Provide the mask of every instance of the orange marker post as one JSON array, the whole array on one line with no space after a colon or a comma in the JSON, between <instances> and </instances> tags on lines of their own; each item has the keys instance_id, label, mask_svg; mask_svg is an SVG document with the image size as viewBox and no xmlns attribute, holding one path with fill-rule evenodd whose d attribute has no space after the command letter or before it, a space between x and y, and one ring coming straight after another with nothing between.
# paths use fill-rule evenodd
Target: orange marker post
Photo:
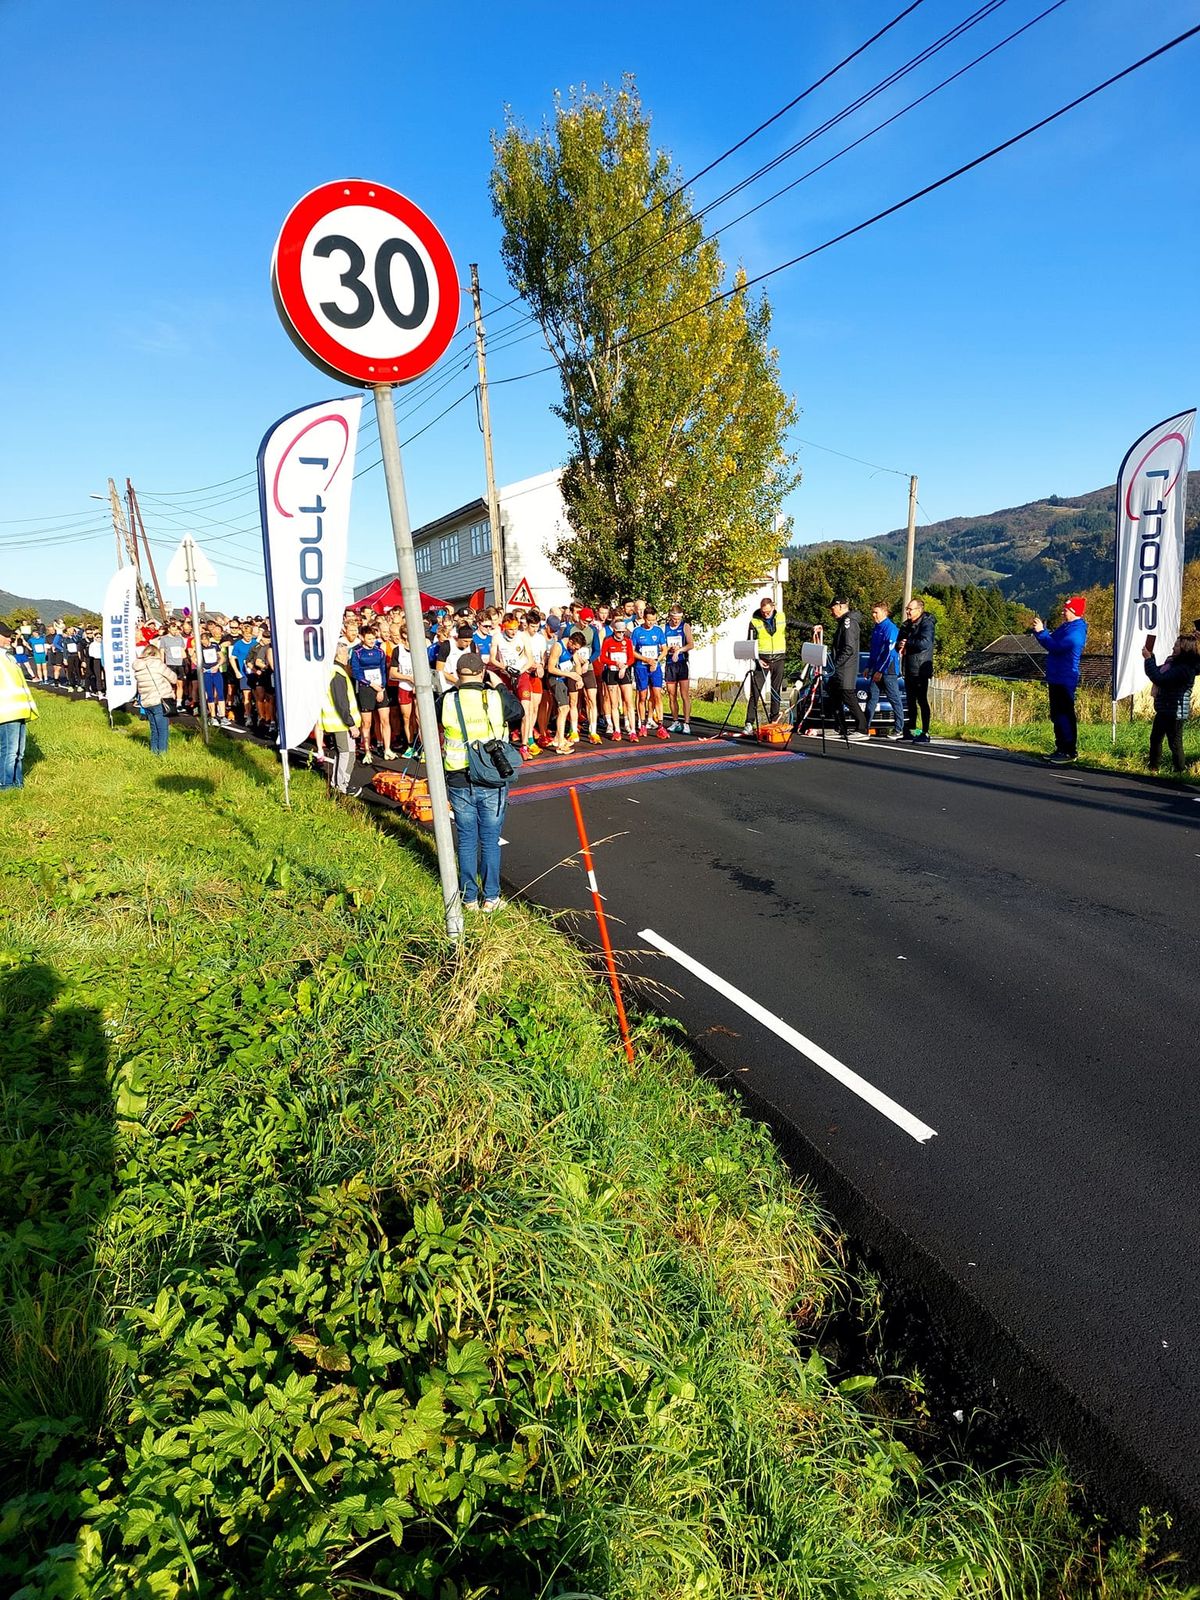
<instances>
[{"instance_id":1,"label":"orange marker post","mask_svg":"<svg viewBox=\"0 0 1200 1600\"><path fill-rule=\"evenodd\" d=\"M627 1019L620 990L618 974L605 916L602 900L599 891L577 791L573 785L569 790L584 862L615 1002L620 1029L627 1057L631 1064L634 1060L634 1053Z\"/></svg>"}]
</instances>

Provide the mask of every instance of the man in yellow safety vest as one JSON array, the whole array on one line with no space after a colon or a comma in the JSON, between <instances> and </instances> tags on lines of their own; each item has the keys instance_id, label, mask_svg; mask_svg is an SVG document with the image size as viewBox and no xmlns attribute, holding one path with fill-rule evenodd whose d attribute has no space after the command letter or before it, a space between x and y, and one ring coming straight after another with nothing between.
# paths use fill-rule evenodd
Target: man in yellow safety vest
<instances>
[{"instance_id":1,"label":"man in yellow safety vest","mask_svg":"<svg viewBox=\"0 0 1200 1600\"><path fill-rule=\"evenodd\" d=\"M786 617L782 610L777 610L771 596L763 596L750 621L749 637L756 645L756 660L752 680L752 690L744 737L755 737L758 717L765 708L763 693L765 681L770 680L770 722L777 721L780 713L786 652Z\"/></svg>"},{"instance_id":2,"label":"man in yellow safety vest","mask_svg":"<svg viewBox=\"0 0 1200 1600\"><path fill-rule=\"evenodd\" d=\"M440 709L443 737L443 756L448 796L456 820L460 891L464 910L479 910L482 879L482 910L491 913L503 907L500 891L500 834L506 808L508 784L522 757L509 740L509 725L519 725L523 715L519 701L504 687L489 688L485 682L485 663L475 651L466 651L455 664L456 684L442 699Z\"/></svg>"},{"instance_id":3,"label":"man in yellow safety vest","mask_svg":"<svg viewBox=\"0 0 1200 1600\"><path fill-rule=\"evenodd\" d=\"M11 650L14 633L6 624L0 624L0 790L23 787L23 762L28 722L38 714L32 691Z\"/></svg>"}]
</instances>

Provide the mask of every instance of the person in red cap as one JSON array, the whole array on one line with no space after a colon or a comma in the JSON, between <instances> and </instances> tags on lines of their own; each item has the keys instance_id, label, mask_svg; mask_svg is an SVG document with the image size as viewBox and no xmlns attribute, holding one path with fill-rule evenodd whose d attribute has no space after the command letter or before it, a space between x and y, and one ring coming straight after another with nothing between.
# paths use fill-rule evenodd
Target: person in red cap
<instances>
[{"instance_id":1,"label":"person in red cap","mask_svg":"<svg viewBox=\"0 0 1200 1600\"><path fill-rule=\"evenodd\" d=\"M1086 600L1079 594L1065 600L1063 607L1064 621L1050 633L1040 616L1035 618L1031 632L1047 652L1045 675L1048 691L1050 714L1055 736L1055 749L1048 759L1051 764L1059 765L1072 763L1077 757L1077 724L1075 697L1080 675L1080 661L1087 639L1087 625L1084 619Z\"/></svg>"}]
</instances>

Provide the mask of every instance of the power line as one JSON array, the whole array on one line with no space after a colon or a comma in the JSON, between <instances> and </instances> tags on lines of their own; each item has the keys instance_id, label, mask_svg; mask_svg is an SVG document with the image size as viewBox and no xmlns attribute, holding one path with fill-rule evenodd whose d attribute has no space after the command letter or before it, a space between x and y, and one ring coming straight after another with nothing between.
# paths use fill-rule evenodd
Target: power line
<instances>
[{"instance_id":1,"label":"power line","mask_svg":"<svg viewBox=\"0 0 1200 1600\"><path fill-rule=\"evenodd\" d=\"M912 475L892 468L879 465L817 443L817 442L796 437L796 443L818 449L822 451L856 463L877 472L882 472L900 476L906 478Z\"/></svg>"},{"instance_id":2,"label":"power line","mask_svg":"<svg viewBox=\"0 0 1200 1600\"><path fill-rule=\"evenodd\" d=\"M881 211L809 249L649 328L633 331L613 343L615 349L651 336L738 295L860 233L938 190L1011 148L1166 53L1200 33L1199 23L1008 139ZM493 380L494 384L517 382L557 368L557 363L506 379Z\"/></svg>"}]
</instances>

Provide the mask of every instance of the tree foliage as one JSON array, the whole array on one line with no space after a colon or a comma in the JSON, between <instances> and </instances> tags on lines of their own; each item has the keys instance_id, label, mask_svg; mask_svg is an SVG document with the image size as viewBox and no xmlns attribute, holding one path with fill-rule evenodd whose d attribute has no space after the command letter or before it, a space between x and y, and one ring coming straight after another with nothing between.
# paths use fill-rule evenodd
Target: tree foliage
<instances>
[{"instance_id":1,"label":"tree foliage","mask_svg":"<svg viewBox=\"0 0 1200 1600\"><path fill-rule=\"evenodd\" d=\"M695 622L717 622L773 566L784 538L776 524L782 499L799 479L783 440L796 411L780 386L767 299L738 292L721 299L725 269L666 153L651 147L650 123L630 78L618 90L557 97L553 119L533 134L508 117L503 133L494 136L493 205L504 229L502 254L511 283L529 304L561 374L563 400L555 410L570 432L563 491L573 532L550 553L579 594L594 598L643 593L680 601Z\"/></svg>"},{"instance_id":2,"label":"tree foliage","mask_svg":"<svg viewBox=\"0 0 1200 1600\"><path fill-rule=\"evenodd\" d=\"M789 577L784 589L784 608L793 627L829 622L829 606L833 599L843 597L866 617L872 605L881 600L894 612L898 610L903 583L869 546L830 545L789 562Z\"/></svg>"}]
</instances>

